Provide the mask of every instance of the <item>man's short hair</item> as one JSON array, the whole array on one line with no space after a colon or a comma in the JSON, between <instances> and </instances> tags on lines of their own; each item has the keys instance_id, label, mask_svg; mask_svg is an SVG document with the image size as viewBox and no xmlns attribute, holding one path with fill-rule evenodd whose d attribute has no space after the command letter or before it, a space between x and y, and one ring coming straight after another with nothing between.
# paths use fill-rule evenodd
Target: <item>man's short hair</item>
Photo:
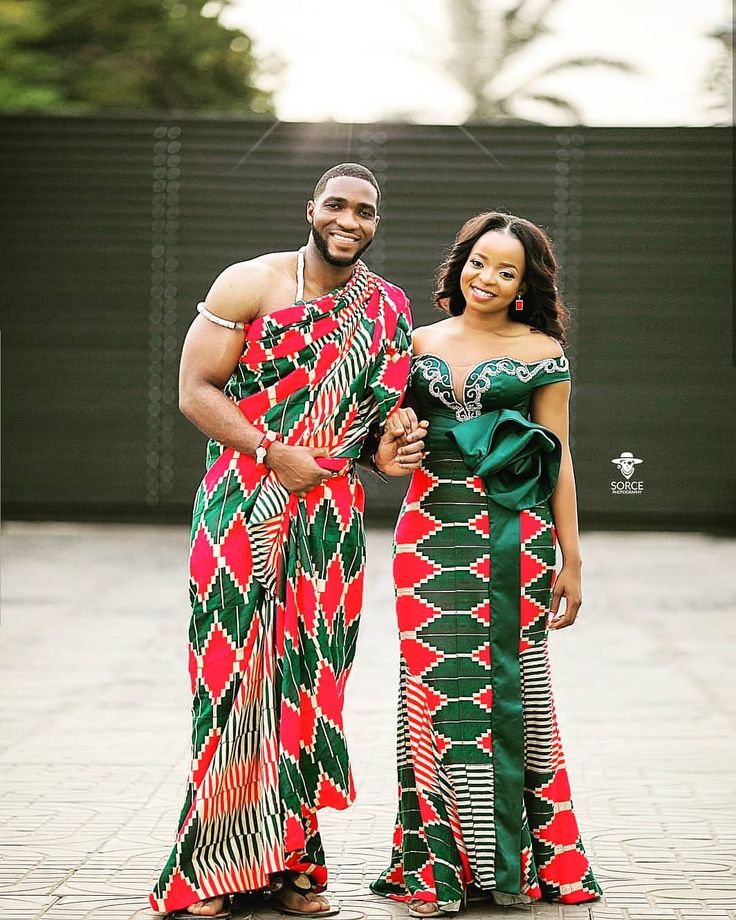
<instances>
[{"instance_id":1,"label":"man's short hair","mask_svg":"<svg viewBox=\"0 0 736 920\"><path fill-rule=\"evenodd\" d=\"M377 209L380 204L381 198L381 191L377 181L374 175L370 170L358 163L341 163L327 170L316 183L313 194L313 199L317 200L324 191L327 184L330 179L343 176L361 179L366 181L372 185L375 189L377 194Z\"/></svg>"}]
</instances>

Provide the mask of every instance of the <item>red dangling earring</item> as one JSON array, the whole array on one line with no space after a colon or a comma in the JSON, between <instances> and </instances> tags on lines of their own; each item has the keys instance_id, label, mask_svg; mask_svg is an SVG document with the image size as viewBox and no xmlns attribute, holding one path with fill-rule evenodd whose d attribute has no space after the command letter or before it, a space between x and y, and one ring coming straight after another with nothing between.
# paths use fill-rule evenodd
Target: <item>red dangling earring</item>
<instances>
[{"instance_id":1,"label":"red dangling earring","mask_svg":"<svg viewBox=\"0 0 736 920\"><path fill-rule=\"evenodd\" d=\"M515 309L517 312L524 310L524 302L522 298L521 291L517 296L515 303Z\"/></svg>"}]
</instances>

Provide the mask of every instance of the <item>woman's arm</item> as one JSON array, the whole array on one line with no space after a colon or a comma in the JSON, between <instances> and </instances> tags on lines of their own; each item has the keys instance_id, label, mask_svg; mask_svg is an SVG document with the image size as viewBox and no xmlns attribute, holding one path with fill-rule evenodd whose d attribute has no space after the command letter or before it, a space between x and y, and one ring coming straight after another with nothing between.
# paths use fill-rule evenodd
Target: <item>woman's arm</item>
<instances>
[{"instance_id":1,"label":"woman's arm","mask_svg":"<svg viewBox=\"0 0 736 920\"><path fill-rule=\"evenodd\" d=\"M557 536L564 563L554 585L552 604L553 618L549 628L562 628L574 622L582 602L581 577L582 562L579 537L576 491L572 458L569 446L569 400L571 387L568 381L539 386L532 395L531 416L533 421L549 429L557 435L562 445L561 463L557 484L550 500L550 504ZM564 595L566 602L564 615L558 616L559 604Z\"/></svg>"}]
</instances>

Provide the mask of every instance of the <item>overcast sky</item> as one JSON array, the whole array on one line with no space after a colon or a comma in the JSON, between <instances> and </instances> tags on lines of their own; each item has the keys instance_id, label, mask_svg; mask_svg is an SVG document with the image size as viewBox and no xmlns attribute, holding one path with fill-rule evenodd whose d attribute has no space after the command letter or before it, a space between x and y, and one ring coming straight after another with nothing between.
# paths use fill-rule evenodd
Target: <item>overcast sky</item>
<instances>
[{"instance_id":1,"label":"overcast sky","mask_svg":"<svg viewBox=\"0 0 736 920\"><path fill-rule=\"evenodd\" d=\"M468 98L445 71L448 43L446 0L313 0L236 0L224 21L241 27L254 39L259 57L277 55L286 65L274 87L278 118L290 121L331 120L356 122L403 116L427 123L461 122L468 114ZM706 33L729 22L730 3L725 0L560 0L548 20L554 34L541 40L517 68L517 76L526 76L559 59L584 55L600 55L628 62L640 69L637 76L602 70L577 71L549 78L534 89L563 96L581 108L584 123L595 125L699 125L712 123L714 117L705 109L702 85L718 46ZM524 115L549 121L549 109L527 110ZM505 7L509 0L487 0Z\"/></svg>"}]
</instances>

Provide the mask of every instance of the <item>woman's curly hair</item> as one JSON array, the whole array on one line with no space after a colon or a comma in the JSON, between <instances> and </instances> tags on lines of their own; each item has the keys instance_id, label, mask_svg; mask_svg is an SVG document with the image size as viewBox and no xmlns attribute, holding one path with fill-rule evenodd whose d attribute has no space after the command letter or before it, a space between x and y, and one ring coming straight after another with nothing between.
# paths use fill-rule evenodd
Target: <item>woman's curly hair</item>
<instances>
[{"instance_id":1,"label":"woman's curly hair","mask_svg":"<svg viewBox=\"0 0 736 920\"><path fill-rule=\"evenodd\" d=\"M516 236L524 248L526 265L523 281L524 310L516 311L513 304L509 306L509 320L526 323L565 344L565 331L569 324L569 312L558 295L557 282L558 267L550 240L544 231L528 220L498 211L480 213L466 221L459 231L447 257L437 270L437 285L434 295L435 304L444 311L456 316L462 314L467 306L460 287L461 274L473 248L481 236L490 231L498 231Z\"/></svg>"}]
</instances>

